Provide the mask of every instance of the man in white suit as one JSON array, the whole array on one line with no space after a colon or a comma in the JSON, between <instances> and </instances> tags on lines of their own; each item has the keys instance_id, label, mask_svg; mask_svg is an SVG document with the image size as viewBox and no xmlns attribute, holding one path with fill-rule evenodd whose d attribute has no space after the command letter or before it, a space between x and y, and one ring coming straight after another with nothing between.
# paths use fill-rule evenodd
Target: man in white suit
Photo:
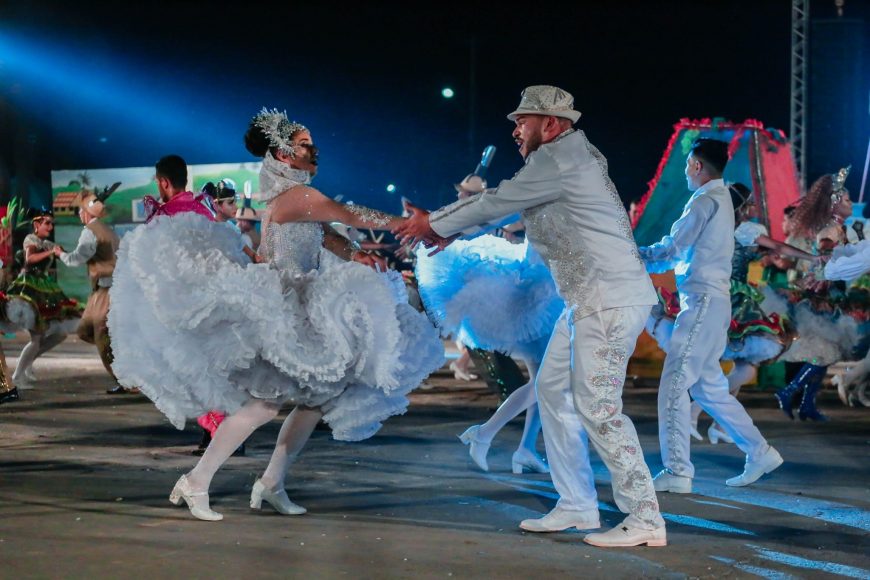
<instances>
[{"instance_id":1,"label":"man in white suit","mask_svg":"<svg viewBox=\"0 0 870 580\"><path fill-rule=\"evenodd\" d=\"M607 532L586 535L585 542L599 546L666 545L666 533L649 472L633 424L622 412L622 397L627 361L657 297L637 251L626 212L608 174L606 159L573 124L580 118L570 94L554 86L531 86L523 91L519 107L507 117L516 124L513 135L526 164L512 179L430 214L414 208L412 217L395 232L406 239L426 240L429 245L447 243L450 237L520 212L530 243L547 264L567 307L555 328L537 378L537 393L553 481L560 498L555 508L542 518L522 521L522 529L547 533L571 528L596 529L600 527L596 493L588 452L587 436L611 472L615 503L629 517L620 525Z\"/></svg>"}]
</instances>

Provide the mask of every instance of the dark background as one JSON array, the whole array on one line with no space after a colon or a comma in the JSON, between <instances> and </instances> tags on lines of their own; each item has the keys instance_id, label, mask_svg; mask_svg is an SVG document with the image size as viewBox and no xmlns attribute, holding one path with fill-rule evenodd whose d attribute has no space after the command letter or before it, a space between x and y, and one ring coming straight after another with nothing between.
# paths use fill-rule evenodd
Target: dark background
<instances>
[{"instance_id":1,"label":"dark background","mask_svg":"<svg viewBox=\"0 0 870 580\"><path fill-rule=\"evenodd\" d=\"M609 160L610 172L624 200L638 199L645 192L676 121L682 118L723 117L736 121L752 118L789 131L791 2L780 0L528 3L517 9L500 4L348 4L328 2L237 3L167 2L120 3L35 1L0 4L0 202L15 193L29 195L32 204L48 203L49 170L153 165L162 154L179 153L191 164L253 161L242 140L249 119L263 106L286 109L290 118L308 125L322 153L321 173L314 184L326 193L396 212L400 194L432 207L453 199L452 185L473 169L485 144L499 147L489 182L512 176L522 162L510 137L512 125L504 116L517 105L522 88L532 84L555 84L571 92L582 115L579 125ZM828 94L824 110L811 110L814 133L807 136L816 151L844 149L841 161L811 157L809 179L850 162L855 166L849 183L857 199L868 136L868 72L865 59L870 2L846 1L844 17L858 20L845 42L836 27L824 40L841 69L825 64L813 70ZM821 21L835 17L834 1L813 0L811 17ZM440 95L446 85L457 93L450 101ZM845 103L836 113L829 103L838 99ZM386 193L387 183L397 184L396 193Z\"/></svg>"}]
</instances>

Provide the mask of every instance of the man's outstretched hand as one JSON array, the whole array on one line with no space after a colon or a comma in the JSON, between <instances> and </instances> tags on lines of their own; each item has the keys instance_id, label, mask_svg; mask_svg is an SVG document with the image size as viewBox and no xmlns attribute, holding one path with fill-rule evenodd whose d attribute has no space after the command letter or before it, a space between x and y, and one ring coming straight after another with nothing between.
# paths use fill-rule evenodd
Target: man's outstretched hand
<instances>
[{"instance_id":1,"label":"man's outstretched hand","mask_svg":"<svg viewBox=\"0 0 870 580\"><path fill-rule=\"evenodd\" d=\"M409 215L399 226L392 230L392 233L398 237L400 241L404 244L416 245L418 242L422 242L428 246L436 241L439 237L430 226L429 219L429 212L413 205L406 202L404 206Z\"/></svg>"},{"instance_id":2,"label":"man's outstretched hand","mask_svg":"<svg viewBox=\"0 0 870 580\"><path fill-rule=\"evenodd\" d=\"M434 255L441 251L458 238L459 234L446 238L440 236L432 229L429 220L429 212L413 205L405 200L403 206L408 215L401 225L392 230L393 234L397 236L402 244L414 246L421 242L426 248L435 248L429 255Z\"/></svg>"}]
</instances>

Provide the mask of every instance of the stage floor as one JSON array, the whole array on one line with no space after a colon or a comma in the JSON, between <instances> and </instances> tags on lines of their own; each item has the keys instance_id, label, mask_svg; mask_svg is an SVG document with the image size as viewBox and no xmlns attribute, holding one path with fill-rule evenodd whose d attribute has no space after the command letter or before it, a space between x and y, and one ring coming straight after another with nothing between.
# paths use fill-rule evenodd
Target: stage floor
<instances>
[{"instance_id":1,"label":"stage floor","mask_svg":"<svg viewBox=\"0 0 870 580\"><path fill-rule=\"evenodd\" d=\"M658 496L668 524L669 547L601 550L584 544L580 532L537 535L518 530L519 520L550 510L556 499L548 475L511 475L510 456L522 430L521 418L509 424L492 445L489 474L476 470L456 435L489 416L497 401L481 382L459 383L442 370L415 394L408 414L391 419L373 439L353 444L332 441L328 431L317 430L287 480L290 498L309 509L307 516L285 517L271 511L253 512L247 506L251 485L267 463L281 421L275 420L251 436L246 457L233 457L215 478L211 505L226 516L221 523L200 522L166 500L175 480L196 463L190 452L200 440L198 428L176 431L144 396L105 396L109 380L91 346L70 339L34 365L41 382L20 402L0 406L0 578L60 577L67 578L147 577L154 578L552 578L559 577L612 578L751 577L778 578L870 578L870 409L848 409L827 389L820 404L833 420L822 425L787 421L775 407L770 393L746 392L740 396L762 431L787 461L782 468L749 488L727 488L723 480L742 471L743 457L733 445L692 444L697 474L694 494ZM627 387L626 411L635 421L651 470L659 471L654 388ZM593 456L604 526L620 523L602 463ZM2 343L10 364L14 366L21 339Z\"/></svg>"}]
</instances>

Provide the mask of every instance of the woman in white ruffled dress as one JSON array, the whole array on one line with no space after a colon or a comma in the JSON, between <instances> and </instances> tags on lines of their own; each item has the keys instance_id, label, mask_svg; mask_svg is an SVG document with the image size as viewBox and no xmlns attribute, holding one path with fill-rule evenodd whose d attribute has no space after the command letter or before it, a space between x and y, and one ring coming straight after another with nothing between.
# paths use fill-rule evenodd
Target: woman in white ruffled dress
<instances>
[{"instance_id":1,"label":"woman in white ruffled dress","mask_svg":"<svg viewBox=\"0 0 870 580\"><path fill-rule=\"evenodd\" d=\"M503 238L491 235L483 235L470 240L458 240L432 257L425 251L418 252L416 272L421 296L427 310L440 326L443 334L455 336L464 344L486 350L502 352L523 360L529 372L529 381L511 393L486 423L472 426L459 436L461 441L469 446L470 457L481 470L489 471L487 456L492 440L507 423L522 412L526 411L523 435L512 457L512 471L517 474L527 471L549 474L549 468L536 451L536 443L541 427L535 391L535 379L552 331L564 307L547 267L527 243L513 244Z\"/></svg>"},{"instance_id":2,"label":"woman in white ruffled dress","mask_svg":"<svg viewBox=\"0 0 870 580\"><path fill-rule=\"evenodd\" d=\"M317 153L308 130L277 111L264 110L253 119L245 138L249 151L264 158L260 176L260 190L269 207L260 253L267 263L249 264L232 229L190 213L161 217L127 235L121 243L112 296L110 326L115 354L114 368L122 384L137 385L179 429L186 420L214 409L229 412L196 467L178 480L169 499L176 504L185 501L196 518L213 521L223 518L209 507L208 489L215 472L252 432L275 417L285 402L296 405L283 424L268 467L252 488L251 507L260 509L263 499L287 516L306 512L289 500L283 485L287 471L321 418L331 427L335 440L356 441L371 437L388 417L405 412L408 393L444 362L443 345L430 321L407 304L407 294L399 273L375 271L373 258L347 248L345 240L324 234L324 223L336 221L360 228L389 229L402 219L358 206L340 205L307 184L317 169ZM324 248L340 253L346 262Z\"/></svg>"}]
</instances>

